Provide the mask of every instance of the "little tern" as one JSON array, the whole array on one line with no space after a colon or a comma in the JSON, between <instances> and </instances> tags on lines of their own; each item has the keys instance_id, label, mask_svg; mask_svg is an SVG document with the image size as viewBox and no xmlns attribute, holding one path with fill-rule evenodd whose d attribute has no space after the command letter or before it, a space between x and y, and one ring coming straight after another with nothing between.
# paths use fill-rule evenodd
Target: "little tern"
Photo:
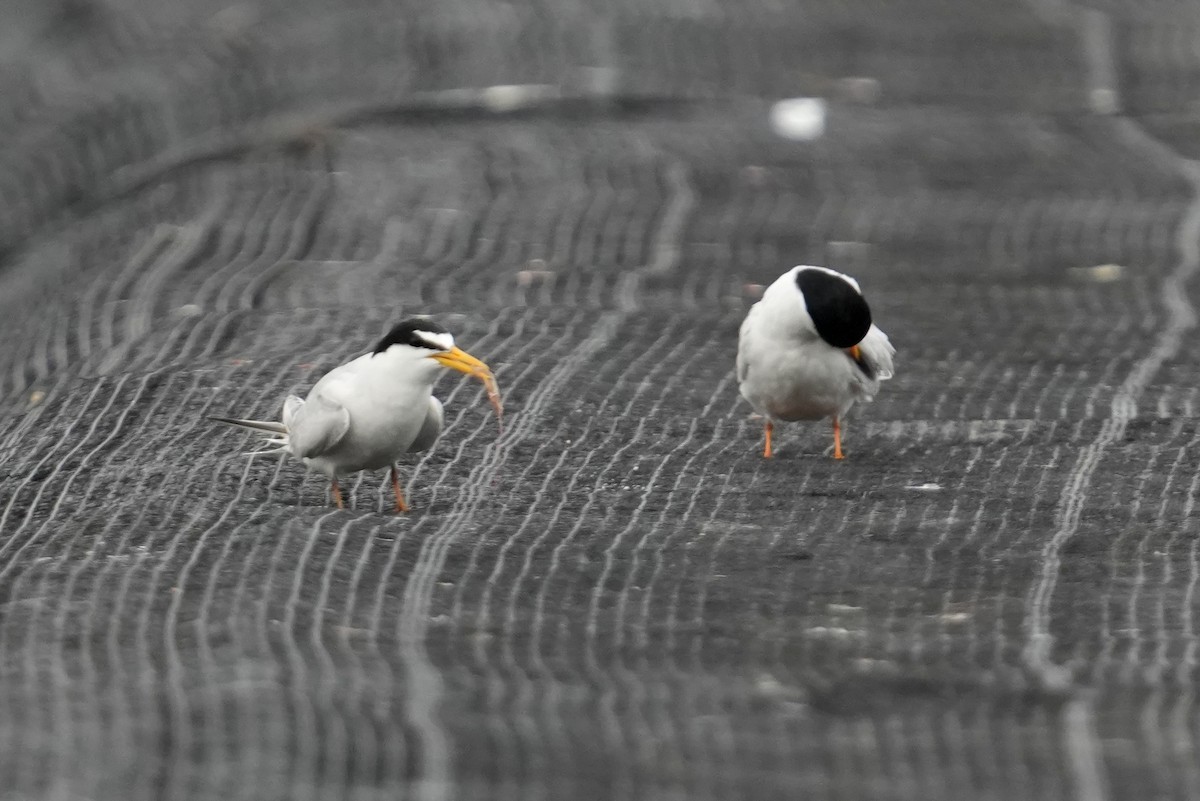
<instances>
[{"instance_id":1,"label":"little tern","mask_svg":"<svg viewBox=\"0 0 1200 801\"><path fill-rule=\"evenodd\" d=\"M305 399L291 394L284 402L281 422L215 417L209 419L267 434L269 443L278 447L256 453L290 453L312 469L328 475L337 507L344 509L338 476L359 471L389 468L397 512L409 511L401 489L396 462L402 455L428 450L438 438L443 426L443 406L432 393L433 385L445 367L482 380L499 420L503 410L492 372L486 364L456 346L452 335L435 321L411 317L394 326L371 351L329 371L312 388Z\"/></svg>"},{"instance_id":2,"label":"little tern","mask_svg":"<svg viewBox=\"0 0 1200 801\"><path fill-rule=\"evenodd\" d=\"M855 402L871 400L882 381L892 377L894 348L885 333L872 323L871 312L856 280L830 268L800 265L789 270L772 283L748 313L740 329L736 371L742 396L766 419L764 457L771 458L773 421L817 420L832 416L835 459L842 459L841 421Z\"/></svg>"}]
</instances>

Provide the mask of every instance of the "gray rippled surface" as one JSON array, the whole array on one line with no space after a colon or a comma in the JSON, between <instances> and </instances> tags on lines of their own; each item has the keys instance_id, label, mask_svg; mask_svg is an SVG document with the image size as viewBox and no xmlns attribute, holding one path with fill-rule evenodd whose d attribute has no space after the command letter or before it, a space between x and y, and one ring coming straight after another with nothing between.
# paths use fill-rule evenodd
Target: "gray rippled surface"
<instances>
[{"instance_id":1,"label":"gray rippled surface","mask_svg":"<svg viewBox=\"0 0 1200 801\"><path fill-rule=\"evenodd\" d=\"M0 799L917 799L1200 798L1197 699L1200 449L1195 277L1200 258L1200 7L1190 2L1070 2L590 0L400 2L9 0L0 14ZM242 456L250 437L205 422L206 413L264 417L409 313L432 313L498 372L509 415L500 437L478 384L443 378L448 428L436 449L403 465L414 513L395 517L382 474L349 482L350 509L333 510L324 483L292 462ZM787 426L769 463L732 374L738 324L760 286L798 262L826 263L857 275L898 350L896 379L848 424L845 463L829 460L827 425ZM768 124L777 98L827 97L826 136L812 143L784 140Z\"/></svg>"}]
</instances>

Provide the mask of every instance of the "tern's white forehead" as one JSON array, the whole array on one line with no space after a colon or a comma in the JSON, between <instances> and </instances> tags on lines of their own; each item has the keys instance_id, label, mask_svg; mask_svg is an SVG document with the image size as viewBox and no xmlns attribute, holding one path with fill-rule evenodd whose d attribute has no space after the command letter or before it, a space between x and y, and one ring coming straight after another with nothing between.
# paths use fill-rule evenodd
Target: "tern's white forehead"
<instances>
[{"instance_id":1,"label":"tern's white forehead","mask_svg":"<svg viewBox=\"0 0 1200 801\"><path fill-rule=\"evenodd\" d=\"M432 346L442 350L451 350L454 346L454 338L449 332L436 332L417 330L415 333L420 339Z\"/></svg>"}]
</instances>

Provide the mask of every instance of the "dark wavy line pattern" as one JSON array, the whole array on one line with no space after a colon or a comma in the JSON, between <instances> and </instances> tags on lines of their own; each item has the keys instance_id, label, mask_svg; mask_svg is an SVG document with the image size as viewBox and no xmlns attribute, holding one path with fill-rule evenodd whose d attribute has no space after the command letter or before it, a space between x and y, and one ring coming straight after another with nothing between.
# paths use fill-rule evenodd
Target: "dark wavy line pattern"
<instances>
[{"instance_id":1,"label":"dark wavy line pattern","mask_svg":"<svg viewBox=\"0 0 1200 801\"><path fill-rule=\"evenodd\" d=\"M1200 6L1190 2L1024 1L533 0L528 3L274 0L12 0L0 5L0 760L0 799L413 799L420 801L607 799L1199 799L1200 365L1195 347L1200 246ZM264 417L410 313L434 314L498 372L508 414L500 436L477 383L443 379L447 429L437 447L401 465L414 512L398 518L380 475L347 480L347 511L330 506L325 482L289 460L247 455L248 436L209 424L209 413ZM759 458L760 423L739 399L732 365L739 323L763 285L794 263L824 263L857 275L898 348L896 378L846 426L846 462L829 460L824 424L780 428L777 459ZM770 124L773 102L801 95L826 99L825 136L810 143L780 138Z\"/></svg>"}]
</instances>

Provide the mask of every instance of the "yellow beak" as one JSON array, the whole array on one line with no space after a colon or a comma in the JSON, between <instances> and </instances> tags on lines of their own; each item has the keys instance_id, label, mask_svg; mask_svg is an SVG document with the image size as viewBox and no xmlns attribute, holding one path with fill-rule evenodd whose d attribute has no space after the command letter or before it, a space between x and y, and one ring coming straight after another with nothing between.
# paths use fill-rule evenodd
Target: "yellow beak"
<instances>
[{"instance_id":1,"label":"yellow beak","mask_svg":"<svg viewBox=\"0 0 1200 801\"><path fill-rule=\"evenodd\" d=\"M483 362L456 346L449 351L432 354L430 357L444 366L479 378L491 374L490 368Z\"/></svg>"},{"instance_id":2,"label":"yellow beak","mask_svg":"<svg viewBox=\"0 0 1200 801\"><path fill-rule=\"evenodd\" d=\"M860 346L856 345L846 350L852 357L856 361L861 361L861 351Z\"/></svg>"},{"instance_id":3,"label":"yellow beak","mask_svg":"<svg viewBox=\"0 0 1200 801\"><path fill-rule=\"evenodd\" d=\"M484 362L455 346L448 351L433 354L429 356L443 366L469 375L482 381L485 385L489 401L497 413L498 421L502 421L503 406L494 377L490 369Z\"/></svg>"}]
</instances>

